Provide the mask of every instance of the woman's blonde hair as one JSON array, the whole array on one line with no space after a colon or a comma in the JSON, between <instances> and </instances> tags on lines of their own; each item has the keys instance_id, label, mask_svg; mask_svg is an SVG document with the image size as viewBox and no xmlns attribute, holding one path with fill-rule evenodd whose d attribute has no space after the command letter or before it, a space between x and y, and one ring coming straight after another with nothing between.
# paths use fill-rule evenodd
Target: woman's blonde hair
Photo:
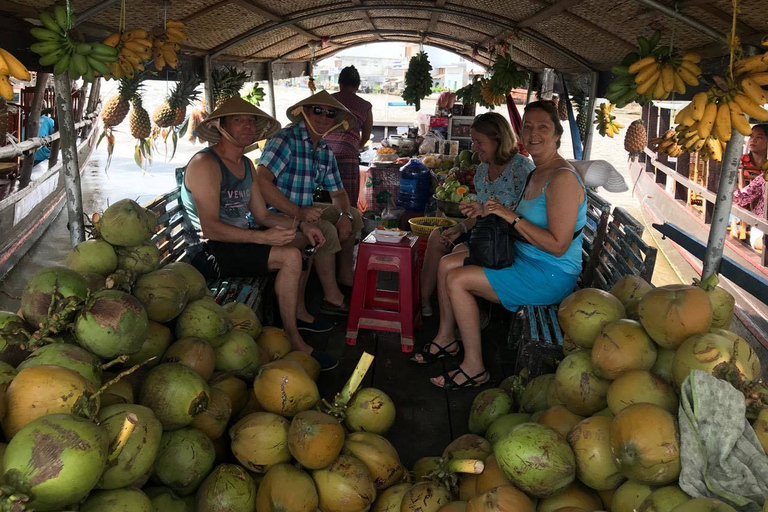
<instances>
[{"instance_id":1,"label":"woman's blonde hair","mask_svg":"<svg viewBox=\"0 0 768 512\"><path fill-rule=\"evenodd\" d=\"M476 116L470 128L488 137L497 141L498 145L494 157L494 163L498 165L506 165L518 151L518 141L508 121L500 114L493 112L487 112Z\"/></svg>"}]
</instances>

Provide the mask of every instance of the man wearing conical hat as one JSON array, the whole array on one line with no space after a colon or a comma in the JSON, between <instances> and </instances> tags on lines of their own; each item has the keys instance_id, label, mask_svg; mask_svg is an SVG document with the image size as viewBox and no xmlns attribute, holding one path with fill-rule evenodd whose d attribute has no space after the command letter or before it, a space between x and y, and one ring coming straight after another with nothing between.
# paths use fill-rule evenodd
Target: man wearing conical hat
<instances>
[{"instance_id":1,"label":"man wearing conical hat","mask_svg":"<svg viewBox=\"0 0 768 512\"><path fill-rule=\"evenodd\" d=\"M325 241L320 230L308 223L300 223L298 219L269 211L260 192L252 164L243 154L257 142L280 130L280 122L239 97L225 102L195 128L197 138L214 144L195 154L186 166L181 185L181 197L187 216L204 241L192 262L207 278L230 277L254 277L276 272L275 288L284 329L291 341L293 349L311 354L320 364L322 369L331 369L338 364L332 356L315 350L303 340L297 325L297 315L307 311L297 301L302 269L302 253L292 244L299 233L311 246L322 247ZM249 220L250 214L260 229L254 229Z\"/></svg>"},{"instance_id":2,"label":"man wearing conical hat","mask_svg":"<svg viewBox=\"0 0 768 512\"><path fill-rule=\"evenodd\" d=\"M326 91L321 91L305 99L289 108L287 114L293 124L283 129L267 141L257 168L258 181L263 197L275 210L309 223L314 223L320 228L325 238L325 244L315 252L314 263L325 295L319 311L328 315L347 315L349 306L337 282L337 262L351 268L356 233L362 230L363 224L358 211L352 207L343 186L334 154L323 139L326 134L339 130L345 131L357 125L356 117ZM313 194L319 188L329 192L333 204L313 204ZM299 322L299 328L312 328ZM303 302L303 287L299 302ZM352 287L351 282L342 284ZM350 277L352 272L343 272Z\"/></svg>"}]
</instances>

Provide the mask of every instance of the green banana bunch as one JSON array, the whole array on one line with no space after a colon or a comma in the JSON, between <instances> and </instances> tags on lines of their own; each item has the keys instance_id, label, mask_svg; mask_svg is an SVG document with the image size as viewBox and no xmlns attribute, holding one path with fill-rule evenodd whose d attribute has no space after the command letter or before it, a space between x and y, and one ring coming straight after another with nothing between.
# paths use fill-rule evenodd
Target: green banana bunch
<instances>
[{"instance_id":1,"label":"green banana bunch","mask_svg":"<svg viewBox=\"0 0 768 512\"><path fill-rule=\"evenodd\" d=\"M53 16L42 12L39 17L42 26L30 29L31 35L39 41L30 46L31 51L40 55L39 63L43 66L53 66L53 72L58 75L69 71L72 79L82 78L87 81L93 81L97 75L107 75L110 71L106 63L115 62L118 56L117 49L100 43L86 43L74 41L69 30L74 26L76 18L74 12L62 6L56 5Z\"/></svg>"},{"instance_id":2,"label":"green banana bunch","mask_svg":"<svg viewBox=\"0 0 768 512\"><path fill-rule=\"evenodd\" d=\"M264 89L258 83L254 83L253 87L247 93L244 97L244 99L255 106L257 106L263 101L265 96Z\"/></svg>"},{"instance_id":3,"label":"green banana bunch","mask_svg":"<svg viewBox=\"0 0 768 512\"><path fill-rule=\"evenodd\" d=\"M593 123L598 125L598 131L601 136L608 136L612 138L619 133L620 129L625 126L617 121L616 118L612 113L614 106L613 104L602 103L599 107L595 109L596 117Z\"/></svg>"},{"instance_id":4,"label":"green banana bunch","mask_svg":"<svg viewBox=\"0 0 768 512\"><path fill-rule=\"evenodd\" d=\"M406 103L415 105L417 112L420 108L420 101L431 93L433 82L431 74L432 67L425 52L420 52L411 58L408 69L405 76L405 87L402 96Z\"/></svg>"},{"instance_id":5,"label":"green banana bunch","mask_svg":"<svg viewBox=\"0 0 768 512\"><path fill-rule=\"evenodd\" d=\"M637 73L630 72L629 68L636 62L647 57L661 54L665 51L669 52L669 46L658 47L661 34L657 29L649 38L642 36L637 37L638 51L627 54L619 65L610 68L616 78L608 88L605 97L618 108L622 108L633 101L643 105L652 100L652 95L638 94L635 79Z\"/></svg>"},{"instance_id":6,"label":"green banana bunch","mask_svg":"<svg viewBox=\"0 0 768 512\"><path fill-rule=\"evenodd\" d=\"M491 93L497 95L507 95L512 89L526 85L529 78L529 73L519 69L513 61L509 53L498 56L492 67L492 74L489 87Z\"/></svg>"}]
</instances>

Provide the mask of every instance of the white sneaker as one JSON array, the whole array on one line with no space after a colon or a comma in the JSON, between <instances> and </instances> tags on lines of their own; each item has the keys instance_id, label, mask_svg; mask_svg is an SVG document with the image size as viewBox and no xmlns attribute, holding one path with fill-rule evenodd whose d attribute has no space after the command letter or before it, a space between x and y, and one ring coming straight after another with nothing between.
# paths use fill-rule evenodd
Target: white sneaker
<instances>
[{"instance_id":1,"label":"white sneaker","mask_svg":"<svg viewBox=\"0 0 768 512\"><path fill-rule=\"evenodd\" d=\"M421 313L423 318L424 317L431 317L433 314L433 310L430 304L426 306L422 306Z\"/></svg>"}]
</instances>

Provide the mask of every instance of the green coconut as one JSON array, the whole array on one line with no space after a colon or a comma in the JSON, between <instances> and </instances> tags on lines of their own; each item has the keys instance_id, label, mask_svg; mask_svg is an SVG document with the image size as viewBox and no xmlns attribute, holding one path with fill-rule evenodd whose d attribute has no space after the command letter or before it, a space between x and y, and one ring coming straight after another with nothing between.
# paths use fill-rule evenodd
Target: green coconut
<instances>
[{"instance_id":1,"label":"green coconut","mask_svg":"<svg viewBox=\"0 0 768 512\"><path fill-rule=\"evenodd\" d=\"M346 409L345 424L349 429L356 432L365 431L385 435L394 424L396 413L394 402L385 392L375 388L364 388L357 391L348 404Z\"/></svg>"},{"instance_id":2,"label":"green coconut","mask_svg":"<svg viewBox=\"0 0 768 512\"><path fill-rule=\"evenodd\" d=\"M256 510L257 485L247 471L240 466L229 464L221 464L215 468L202 484L197 494L197 510L209 512L252 512Z\"/></svg>"},{"instance_id":3,"label":"green coconut","mask_svg":"<svg viewBox=\"0 0 768 512\"><path fill-rule=\"evenodd\" d=\"M628 480L615 490L611 503L611 512L635 512L649 495L653 492L654 488L644 484L632 480Z\"/></svg>"},{"instance_id":4,"label":"green coconut","mask_svg":"<svg viewBox=\"0 0 768 512\"><path fill-rule=\"evenodd\" d=\"M262 325L252 308L243 303L237 302L231 302L223 306L229 317L233 323L234 330L240 330L245 332L255 340L258 338L262 330Z\"/></svg>"},{"instance_id":5,"label":"green coconut","mask_svg":"<svg viewBox=\"0 0 768 512\"><path fill-rule=\"evenodd\" d=\"M346 455L340 455L335 461L325 468L313 471L312 476L316 486L319 500L319 509L325 512L355 512L366 511L374 501L376 497L376 490L370 473L364 464L356 458Z\"/></svg>"},{"instance_id":6,"label":"green coconut","mask_svg":"<svg viewBox=\"0 0 768 512\"><path fill-rule=\"evenodd\" d=\"M261 367L257 376L254 380L253 387L256 398L261 406L267 411L290 418L302 411L313 409L320 399L319 392L316 384L300 364L290 361L275 361Z\"/></svg>"},{"instance_id":7,"label":"green coconut","mask_svg":"<svg viewBox=\"0 0 768 512\"><path fill-rule=\"evenodd\" d=\"M526 413L511 413L502 416L494 420L485 432L485 439L493 445L502 437L517 426L523 423L530 422L531 415Z\"/></svg>"},{"instance_id":8,"label":"green coconut","mask_svg":"<svg viewBox=\"0 0 768 512\"><path fill-rule=\"evenodd\" d=\"M77 316L75 322L75 334L79 345L103 359L111 359L123 355L138 352L147 336L148 322L146 313L142 305L135 297L118 290L103 290L90 297L82 311Z\"/></svg>"},{"instance_id":9,"label":"green coconut","mask_svg":"<svg viewBox=\"0 0 768 512\"><path fill-rule=\"evenodd\" d=\"M215 450L212 440L202 432L194 428L183 428L163 433L159 446L154 466L154 479L173 490L177 494L184 496L194 493L214 466Z\"/></svg>"},{"instance_id":10,"label":"green coconut","mask_svg":"<svg viewBox=\"0 0 768 512\"><path fill-rule=\"evenodd\" d=\"M145 493L149 496L156 512L195 512L194 510L190 510L182 499L175 494L172 490L166 487L153 487L143 489Z\"/></svg>"},{"instance_id":11,"label":"green coconut","mask_svg":"<svg viewBox=\"0 0 768 512\"><path fill-rule=\"evenodd\" d=\"M626 371L636 369L649 370L655 362L657 355L657 346L645 331L640 323L634 320L621 319L606 326L597 338L591 352L592 362L596 376L605 379L613 380Z\"/></svg>"},{"instance_id":12,"label":"green coconut","mask_svg":"<svg viewBox=\"0 0 768 512\"><path fill-rule=\"evenodd\" d=\"M582 416L589 416L607 407L607 391L611 381L597 377L595 373L590 350L581 350L568 355L558 366L555 380L558 397L569 411Z\"/></svg>"},{"instance_id":13,"label":"green coconut","mask_svg":"<svg viewBox=\"0 0 768 512\"><path fill-rule=\"evenodd\" d=\"M542 424L524 423L497 441L493 450L499 465L514 486L531 496L542 498L549 497L566 488L576 478L576 463L574 454L567 442L555 429ZM530 464L535 460L536 465Z\"/></svg>"},{"instance_id":14,"label":"green coconut","mask_svg":"<svg viewBox=\"0 0 768 512\"><path fill-rule=\"evenodd\" d=\"M644 500L638 509L638 512L671 512L678 506L691 500L687 493L682 491L678 485L673 485L662 487L655 490Z\"/></svg>"},{"instance_id":15,"label":"green coconut","mask_svg":"<svg viewBox=\"0 0 768 512\"><path fill-rule=\"evenodd\" d=\"M483 391L478 394L473 401L470 411L469 420L469 431L474 434L481 435L485 435L487 429L496 419L509 413L512 409L514 405L514 401L505 390L498 388L492 388Z\"/></svg>"},{"instance_id":16,"label":"green coconut","mask_svg":"<svg viewBox=\"0 0 768 512\"><path fill-rule=\"evenodd\" d=\"M26 349L29 338L29 333L25 324L22 318L10 312L0 311L0 362L14 367L21 363L29 354Z\"/></svg>"},{"instance_id":17,"label":"green coconut","mask_svg":"<svg viewBox=\"0 0 768 512\"><path fill-rule=\"evenodd\" d=\"M378 493L376 500L371 508L371 512L399 512L404 495L413 485L409 483L404 483L400 484L394 485Z\"/></svg>"},{"instance_id":18,"label":"green coconut","mask_svg":"<svg viewBox=\"0 0 768 512\"><path fill-rule=\"evenodd\" d=\"M103 276L98 274L86 272L79 272L85 279L89 290L92 294L107 288L106 285L106 278Z\"/></svg>"},{"instance_id":19,"label":"green coconut","mask_svg":"<svg viewBox=\"0 0 768 512\"><path fill-rule=\"evenodd\" d=\"M107 386L102 392L100 398L100 406L102 409L111 405L122 405L134 403L134 391L131 383L124 379L120 379ZM117 375L109 372L105 372L102 377L102 385L106 386L108 382L112 381Z\"/></svg>"},{"instance_id":20,"label":"green coconut","mask_svg":"<svg viewBox=\"0 0 768 512\"><path fill-rule=\"evenodd\" d=\"M17 370L21 370L29 367L43 365L58 365L73 370L81 375L93 384L94 388L98 389L102 383L102 369L101 362L98 358L88 351L75 345L59 343L54 343L37 349L18 365Z\"/></svg>"},{"instance_id":21,"label":"green coconut","mask_svg":"<svg viewBox=\"0 0 768 512\"><path fill-rule=\"evenodd\" d=\"M453 500L451 494L442 484L433 481L427 481L418 483L414 485L405 492L402 499L399 512L436 512Z\"/></svg>"},{"instance_id":22,"label":"green coconut","mask_svg":"<svg viewBox=\"0 0 768 512\"><path fill-rule=\"evenodd\" d=\"M521 402L521 411L531 413L548 409L550 406L548 402L547 396L550 384L554 382L555 374L543 374L529 381L523 392Z\"/></svg>"},{"instance_id":23,"label":"green coconut","mask_svg":"<svg viewBox=\"0 0 768 512\"><path fill-rule=\"evenodd\" d=\"M266 412L256 412L246 416L231 427L229 434L232 441L231 448L238 461L251 471L258 473L265 473L274 465L288 462L292 459L288 444L288 435L290 424L288 420L275 414Z\"/></svg>"},{"instance_id":24,"label":"green coconut","mask_svg":"<svg viewBox=\"0 0 768 512\"><path fill-rule=\"evenodd\" d=\"M761 363L756 353L746 341L738 337L734 338L729 338L713 333L693 335L687 339L677 348L672 366L672 373L675 385L679 388L692 370L701 370L720 378L728 380L733 383L748 383L758 378L761 373Z\"/></svg>"},{"instance_id":25,"label":"green coconut","mask_svg":"<svg viewBox=\"0 0 768 512\"><path fill-rule=\"evenodd\" d=\"M178 363L160 364L148 372L141 389L139 403L151 409L163 425L164 430L175 430L189 425L197 415L203 412L207 407L209 399L209 389L207 384L193 369Z\"/></svg>"},{"instance_id":26,"label":"green coconut","mask_svg":"<svg viewBox=\"0 0 768 512\"><path fill-rule=\"evenodd\" d=\"M336 418L327 414L317 411L302 411L292 418L288 433L288 448L294 458L306 469L319 469L327 466L341 453L345 440L344 429Z\"/></svg>"},{"instance_id":27,"label":"green coconut","mask_svg":"<svg viewBox=\"0 0 768 512\"><path fill-rule=\"evenodd\" d=\"M417 482L423 481L427 478L436 470L440 468L442 462L440 457L422 457L415 462L412 469L413 476L413 480ZM467 475L473 477L476 475Z\"/></svg>"},{"instance_id":28,"label":"green coconut","mask_svg":"<svg viewBox=\"0 0 768 512\"><path fill-rule=\"evenodd\" d=\"M99 412L98 419L100 425L106 429L112 444L118 439L127 417L135 425L122 450L119 455L108 462L107 467L102 476L99 487L105 489L115 489L131 486L140 486L152 470L154 462L158 452L162 434L162 425L150 409L139 405L129 404L117 404L105 407Z\"/></svg>"},{"instance_id":29,"label":"green coconut","mask_svg":"<svg viewBox=\"0 0 768 512\"><path fill-rule=\"evenodd\" d=\"M491 444L487 440L480 436L473 434L465 434L451 442L443 451L442 457L447 458L463 460L468 459L484 461L493 451Z\"/></svg>"},{"instance_id":30,"label":"green coconut","mask_svg":"<svg viewBox=\"0 0 768 512\"><path fill-rule=\"evenodd\" d=\"M150 320L148 323L147 335L137 352L130 354L125 364L129 367L153 359L144 365L144 368L151 369L159 364L162 356L173 341L173 334L169 328L159 323Z\"/></svg>"},{"instance_id":31,"label":"green coconut","mask_svg":"<svg viewBox=\"0 0 768 512\"><path fill-rule=\"evenodd\" d=\"M591 348L597 337L605 326L626 316L626 312L624 306L619 299L607 292L593 288L584 288L573 293L561 302L558 311L558 317L560 325L565 335L569 337L573 343L583 348Z\"/></svg>"},{"instance_id":32,"label":"green coconut","mask_svg":"<svg viewBox=\"0 0 768 512\"><path fill-rule=\"evenodd\" d=\"M653 374L661 378L668 383L673 383L674 381L672 373L672 366L676 350L657 347L657 357L655 362L650 371Z\"/></svg>"},{"instance_id":33,"label":"green coconut","mask_svg":"<svg viewBox=\"0 0 768 512\"><path fill-rule=\"evenodd\" d=\"M652 403L661 407L675 416L678 411L679 402L674 388L668 383L659 377L643 370L631 370L624 373L611 383L607 396L608 405L611 413L615 415L625 408L635 403Z\"/></svg>"},{"instance_id":34,"label":"green coconut","mask_svg":"<svg viewBox=\"0 0 768 512\"><path fill-rule=\"evenodd\" d=\"M288 464L277 464L267 472L258 488L256 507L256 511L315 512L318 508L318 496L313 480L305 471Z\"/></svg>"},{"instance_id":35,"label":"green coconut","mask_svg":"<svg viewBox=\"0 0 768 512\"><path fill-rule=\"evenodd\" d=\"M674 510L674 512L737 512L734 508L727 504L719 500L710 498L697 498L686 502L678 506Z\"/></svg>"},{"instance_id":36,"label":"green coconut","mask_svg":"<svg viewBox=\"0 0 768 512\"><path fill-rule=\"evenodd\" d=\"M191 426L203 432L213 440L219 439L225 431L230 418L232 414L232 407L230 399L226 392L213 386L210 386L210 391L208 407L201 413L195 417L191 424Z\"/></svg>"},{"instance_id":37,"label":"green coconut","mask_svg":"<svg viewBox=\"0 0 768 512\"><path fill-rule=\"evenodd\" d=\"M21 312L25 321L35 328L48 319L52 298L56 294L57 299L71 297L76 301L82 301L86 299L88 288L85 278L77 272L64 267L55 266L44 268L36 272L28 282L22 294L21 305ZM74 310L66 316L65 320L74 316Z\"/></svg>"},{"instance_id":38,"label":"green coconut","mask_svg":"<svg viewBox=\"0 0 768 512\"><path fill-rule=\"evenodd\" d=\"M248 382L253 381L261 365L258 347L252 336L241 330L234 329L219 338L220 344L215 347L213 351L215 358L215 370L220 371L227 372Z\"/></svg>"},{"instance_id":39,"label":"green coconut","mask_svg":"<svg viewBox=\"0 0 768 512\"><path fill-rule=\"evenodd\" d=\"M106 277L115 271L117 267L118 261L117 255L113 246L104 240L96 239L92 239L80 243L70 250L65 259L65 263L68 268L77 272L84 273L93 273Z\"/></svg>"},{"instance_id":40,"label":"green coconut","mask_svg":"<svg viewBox=\"0 0 768 512\"><path fill-rule=\"evenodd\" d=\"M20 485L30 492L33 497L26 505L28 509L44 512L58 510L82 499L95 487L105 468L109 446L109 438L105 429L88 420L65 414L54 414L41 417L29 423L16 434L7 446L3 459L6 483ZM52 467L52 460L56 460L56 465Z\"/></svg>"},{"instance_id":41,"label":"green coconut","mask_svg":"<svg viewBox=\"0 0 768 512\"><path fill-rule=\"evenodd\" d=\"M175 333L177 338L182 338L191 336L204 338L210 340L228 333L232 328L232 323L226 311L212 299L208 297L188 303L176 321Z\"/></svg>"},{"instance_id":42,"label":"green coconut","mask_svg":"<svg viewBox=\"0 0 768 512\"><path fill-rule=\"evenodd\" d=\"M167 269L162 269L145 274L138 279L131 293L143 304L149 319L161 323L168 322L178 316L184 308L189 287L183 276L175 271Z\"/></svg>"},{"instance_id":43,"label":"green coconut","mask_svg":"<svg viewBox=\"0 0 768 512\"><path fill-rule=\"evenodd\" d=\"M165 269L172 270L182 275L187 283L188 287L186 298L187 302L196 300L202 298L205 294L207 289L205 277L193 266L191 264L184 262L174 262L168 264L163 267Z\"/></svg>"},{"instance_id":44,"label":"green coconut","mask_svg":"<svg viewBox=\"0 0 768 512\"><path fill-rule=\"evenodd\" d=\"M600 416L595 416L584 419L570 430L567 436L567 440L574 453L576 462L576 473L579 480L591 488L600 491L614 490L620 486L626 479L619 471L613 459L610 444L610 434L611 418Z\"/></svg>"},{"instance_id":45,"label":"green coconut","mask_svg":"<svg viewBox=\"0 0 768 512\"><path fill-rule=\"evenodd\" d=\"M226 393L230 400L232 417L237 417L244 408L253 392L243 380L226 373L215 373L209 383L210 387L220 389Z\"/></svg>"},{"instance_id":46,"label":"green coconut","mask_svg":"<svg viewBox=\"0 0 768 512\"><path fill-rule=\"evenodd\" d=\"M118 489L96 491L90 494L88 498L80 508L80 512L155 512L155 508L150 499L146 494L137 488L124 488Z\"/></svg>"},{"instance_id":47,"label":"green coconut","mask_svg":"<svg viewBox=\"0 0 768 512\"><path fill-rule=\"evenodd\" d=\"M625 308L627 317L636 320L638 317L637 309L640 301L645 294L652 289L652 286L640 277L633 275L627 275L621 279L611 288L609 292L620 300Z\"/></svg>"},{"instance_id":48,"label":"green coconut","mask_svg":"<svg viewBox=\"0 0 768 512\"><path fill-rule=\"evenodd\" d=\"M157 270L160 265L161 255L155 244L151 242L147 242L140 245L129 247L121 247L117 248L118 263L117 268L119 269L132 271L138 276Z\"/></svg>"},{"instance_id":49,"label":"green coconut","mask_svg":"<svg viewBox=\"0 0 768 512\"><path fill-rule=\"evenodd\" d=\"M206 339L200 338L190 337L178 340L170 345L161 359L161 363L180 363L191 368L201 376L206 382L210 379L214 371L215 363L215 356L214 351Z\"/></svg>"},{"instance_id":50,"label":"green coconut","mask_svg":"<svg viewBox=\"0 0 768 512\"><path fill-rule=\"evenodd\" d=\"M156 218L144 208L134 201L129 199L123 199L108 207L96 224L100 234L106 241L113 245L131 247L139 245L149 240L156 230Z\"/></svg>"},{"instance_id":51,"label":"green coconut","mask_svg":"<svg viewBox=\"0 0 768 512\"><path fill-rule=\"evenodd\" d=\"M401 463L399 456L394 446L382 436L368 432L354 432L346 436L344 442L343 453L354 457L363 462L370 472L377 491L381 491L402 480L405 470Z\"/></svg>"}]
</instances>

